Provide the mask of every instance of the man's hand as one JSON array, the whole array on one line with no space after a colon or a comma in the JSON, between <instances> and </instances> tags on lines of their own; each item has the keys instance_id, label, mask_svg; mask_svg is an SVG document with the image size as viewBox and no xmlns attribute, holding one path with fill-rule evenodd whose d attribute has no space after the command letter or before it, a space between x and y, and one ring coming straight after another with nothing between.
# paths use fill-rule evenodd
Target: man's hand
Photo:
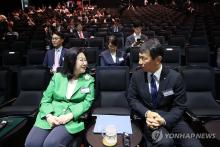
<instances>
[{"instance_id":1,"label":"man's hand","mask_svg":"<svg viewBox=\"0 0 220 147\"><path fill-rule=\"evenodd\" d=\"M131 46L131 47L135 47L140 46L140 42L136 41L132 43Z\"/></svg>"},{"instance_id":2,"label":"man's hand","mask_svg":"<svg viewBox=\"0 0 220 147\"><path fill-rule=\"evenodd\" d=\"M69 114L61 115L58 117L60 125L61 124L65 124L71 120L72 118L73 120L73 114L71 113L67 113Z\"/></svg>"},{"instance_id":3,"label":"man's hand","mask_svg":"<svg viewBox=\"0 0 220 147\"><path fill-rule=\"evenodd\" d=\"M166 124L165 119L164 118L160 116L161 117L157 117L156 120L160 125L161 126Z\"/></svg>"},{"instance_id":4,"label":"man's hand","mask_svg":"<svg viewBox=\"0 0 220 147\"><path fill-rule=\"evenodd\" d=\"M148 111L146 117L146 122L148 127L152 129L155 129L163 125L165 125L165 121L163 117L162 117L157 113L152 111Z\"/></svg>"}]
</instances>

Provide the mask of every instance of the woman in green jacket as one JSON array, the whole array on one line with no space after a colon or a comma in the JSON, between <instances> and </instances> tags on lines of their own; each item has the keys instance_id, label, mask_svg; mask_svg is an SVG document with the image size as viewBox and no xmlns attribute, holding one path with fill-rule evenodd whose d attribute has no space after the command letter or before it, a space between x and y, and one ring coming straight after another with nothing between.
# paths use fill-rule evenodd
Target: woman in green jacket
<instances>
[{"instance_id":1,"label":"woman in green jacket","mask_svg":"<svg viewBox=\"0 0 220 147\"><path fill-rule=\"evenodd\" d=\"M25 143L25 147L56 147L65 146L74 138L74 134L78 133L84 129L84 122L77 121L79 117L90 108L94 98L94 78L86 73L87 63L86 57L81 49L69 49L64 56L64 64L62 69L60 73L55 73L50 82L46 90L43 94L38 114L34 125L27 137Z\"/></svg>"}]
</instances>

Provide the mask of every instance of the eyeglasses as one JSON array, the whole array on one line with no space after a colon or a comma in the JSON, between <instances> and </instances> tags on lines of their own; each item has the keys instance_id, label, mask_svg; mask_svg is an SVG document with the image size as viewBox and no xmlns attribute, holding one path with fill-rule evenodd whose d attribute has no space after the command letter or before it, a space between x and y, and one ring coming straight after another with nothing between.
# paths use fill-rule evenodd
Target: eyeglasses
<instances>
[{"instance_id":1,"label":"eyeglasses","mask_svg":"<svg viewBox=\"0 0 220 147\"><path fill-rule=\"evenodd\" d=\"M54 37L54 38L51 39L53 40L57 40L62 39L58 37Z\"/></svg>"}]
</instances>

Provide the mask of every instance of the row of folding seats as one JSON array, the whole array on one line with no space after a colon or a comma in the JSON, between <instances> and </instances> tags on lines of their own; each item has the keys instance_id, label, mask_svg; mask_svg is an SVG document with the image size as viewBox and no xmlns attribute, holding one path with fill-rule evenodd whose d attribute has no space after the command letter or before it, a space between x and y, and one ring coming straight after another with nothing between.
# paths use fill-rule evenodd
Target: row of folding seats
<instances>
[{"instance_id":1,"label":"row of folding seats","mask_svg":"<svg viewBox=\"0 0 220 147\"><path fill-rule=\"evenodd\" d=\"M212 55L208 46L204 45L198 45L188 46L183 50L180 46L170 45L163 45L164 49L164 54L163 61L166 66L169 66L173 68L177 68L181 66L190 65L196 65L211 66L213 65L212 56ZM45 51L35 50L29 50L26 57L25 58L18 52L5 52L3 55L3 60L2 61L3 67L8 67L15 71L20 67L22 66L35 65L42 65L45 53ZM93 71L95 70L96 66L100 65L99 60L100 62L100 57L99 57L101 50L97 47L87 47L85 48L85 52L89 64L89 68ZM132 71L137 68L139 59L139 47L131 47L133 48L129 48L130 54L127 59L127 64L130 68L131 72ZM24 58L26 61L26 63L24 63Z\"/></svg>"},{"instance_id":2,"label":"row of folding seats","mask_svg":"<svg viewBox=\"0 0 220 147\"><path fill-rule=\"evenodd\" d=\"M179 46L169 45L163 45L164 51L163 63L167 66L171 68L177 69L182 66L188 65L197 66L211 66L211 57L209 49L207 46L198 45L190 46L186 47L185 50L181 50L183 49ZM139 57L139 48L134 48L130 49L130 67L132 71L136 69L138 65Z\"/></svg>"},{"instance_id":3,"label":"row of folding seats","mask_svg":"<svg viewBox=\"0 0 220 147\"><path fill-rule=\"evenodd\" d=\"M209 68L199 67L185 67L180 70L186 84L186 95L188 99L187 106L188 106L187 113L190 119L194 122L211 120L220 117L220 106L216 103L215 99L214 78L213 69ZM129 68L125 66L123 67L98 67L96 73L96 95L94 103L94 107L89 111L94 114L102 114L127 115L131 115L131 111L129 107L126 99L126 95L128 87L129 81ZM12 105L0 108L0 116L6 116L13 115L28 116L37 110L42 94L43 90L45 90L49 80L49 73L48 69L42 68L29 68L23 69L19 72L19 95ZM200 105L198 105L198 101L201 101ZM196 76L198 80L194 80ZM84 134L80 134L82 138ZM23 82L28 80L30 82Z\"/></svg>"},{"instance_id":4,"label":"row of folding seats","mask_svg":"<svg viewBox=\"0 0 220 147\"><path fill-rule=\"evenodd\" d=\"M12 85L15 85L19 87L17 87L18 95L19 96L24 97L21 102L26 102L32 104L31 100L23 100L28 97L32 97L30 92L38 91L42 91L46 88L51 75L48 68L40 66L33 66L29 67L26 67L20 68L16 75L18 80L17 79L18 85L15 83L17 82L12 81L12 76L10 73L9 75L10 71L5 69L0 71L1 85L1 95L5 97L0 101L6 101L9 97L9 91ZM101 81L105 81L109 79L104 77L104 78L99 75L99 70L102 69L108 70L109 69L116 69L114 70L121 69L126 69L126 72L121 72L121 74L129 74L129 67L125 66L119 67L100 67L98 66L96 70L96 74L97 80ZM191 66L195 68L195 69L201 67L205 68L209 68L211 67L206 67L197 65L199 66ZM113 73L109 72L104 73L109 76ZM22 103L18 102L17 101L16 105L22 105ZM107 82L108 84L111 83L118 83L114 81L115 82ZM121 80L125 78L129 78L126 76L124 77L121 75L123 77ZM178 69L184 69L184 67L182 67ZM36 95L39 97L42 95ZM120 86L121 88L125 86ZM36 99L36 101L38 101L39 102L40 101ZM99 84L96 86L99 86L100 82ZM25 91L29 91L29 92L25 92ZM23 93L20 92L23 91ZM14 110L13 113L15 113ZM3 114L5 113L0 113Z\"/></svg>"}]
</instances>

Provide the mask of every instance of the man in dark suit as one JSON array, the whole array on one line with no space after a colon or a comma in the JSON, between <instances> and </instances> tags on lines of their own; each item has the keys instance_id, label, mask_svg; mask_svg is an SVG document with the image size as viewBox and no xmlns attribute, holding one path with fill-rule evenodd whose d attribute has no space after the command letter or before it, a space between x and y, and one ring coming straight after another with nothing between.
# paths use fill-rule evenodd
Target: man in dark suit
<instances>
[{"instance_id":1,"label":"man in dark suit","mask_svg":"<svg viewBox=\"0 0 220 147\"><path fill-rule=\"evenodd\" d=\"M140 48L139 58L139 62L141 69L133 72L128 92L128 100L129 104L135 113L141 117L144 123L144 133L146 142L150 143L153 147L174 147L174 141L177 146L186 147L202 147L201 143L197 139L192 137L190 138L185 135L193 135L193 132L186 122L183 121L182 117L184 112L186 108L186 97L184 83L182 78L180 74L172 69L168 69L162 65L161 61L163 57L163 49L157 39L150 39L142 44ZM175 135L175 134L184 136L181 138L170 137L169 135Z\"/></svg>"},{"instance_id":2,"label":"man in dark suit","mask_svg":"<svg viewBox=\"0 0 220 147\"><path fill-rule=\"evenodd\" d=\"M47 51L45 56L44 58L43 65L48 67L50 68L52 73L56 72L58 67L62 66L63 65L65 50L66 50L62 45L64 41L64 35L63 37L62 33L58 32L53 32L52 39L52 44L54 48L50 50Z\"/></svg>"},{"instance_id":3,"label":"man in dark suit","mask_svg":"<svg viewBox=\"0 0 220 147\"><path fill-rule=\"evenodd\" d=\"M134 33L126 38L125 47L127 49L131 47L133 47L140 46L143 42L147 40L148 38L146 35L142 34L142 27L141 23L136 23L132 25L134 26L133 27Z\"/></svg>"},{"instance_id":4,"label":"man in dark suit","mask_svg":"<svg viewBox=\"0 0 220 147\"><path fill-rule=\"evenodd\" d=\"M83 27L81 23L77 23L76 30L74 37L77 38L85 39L90 37L88 32L87 31L83 31Z\"/></svg>"}]
</instances>

